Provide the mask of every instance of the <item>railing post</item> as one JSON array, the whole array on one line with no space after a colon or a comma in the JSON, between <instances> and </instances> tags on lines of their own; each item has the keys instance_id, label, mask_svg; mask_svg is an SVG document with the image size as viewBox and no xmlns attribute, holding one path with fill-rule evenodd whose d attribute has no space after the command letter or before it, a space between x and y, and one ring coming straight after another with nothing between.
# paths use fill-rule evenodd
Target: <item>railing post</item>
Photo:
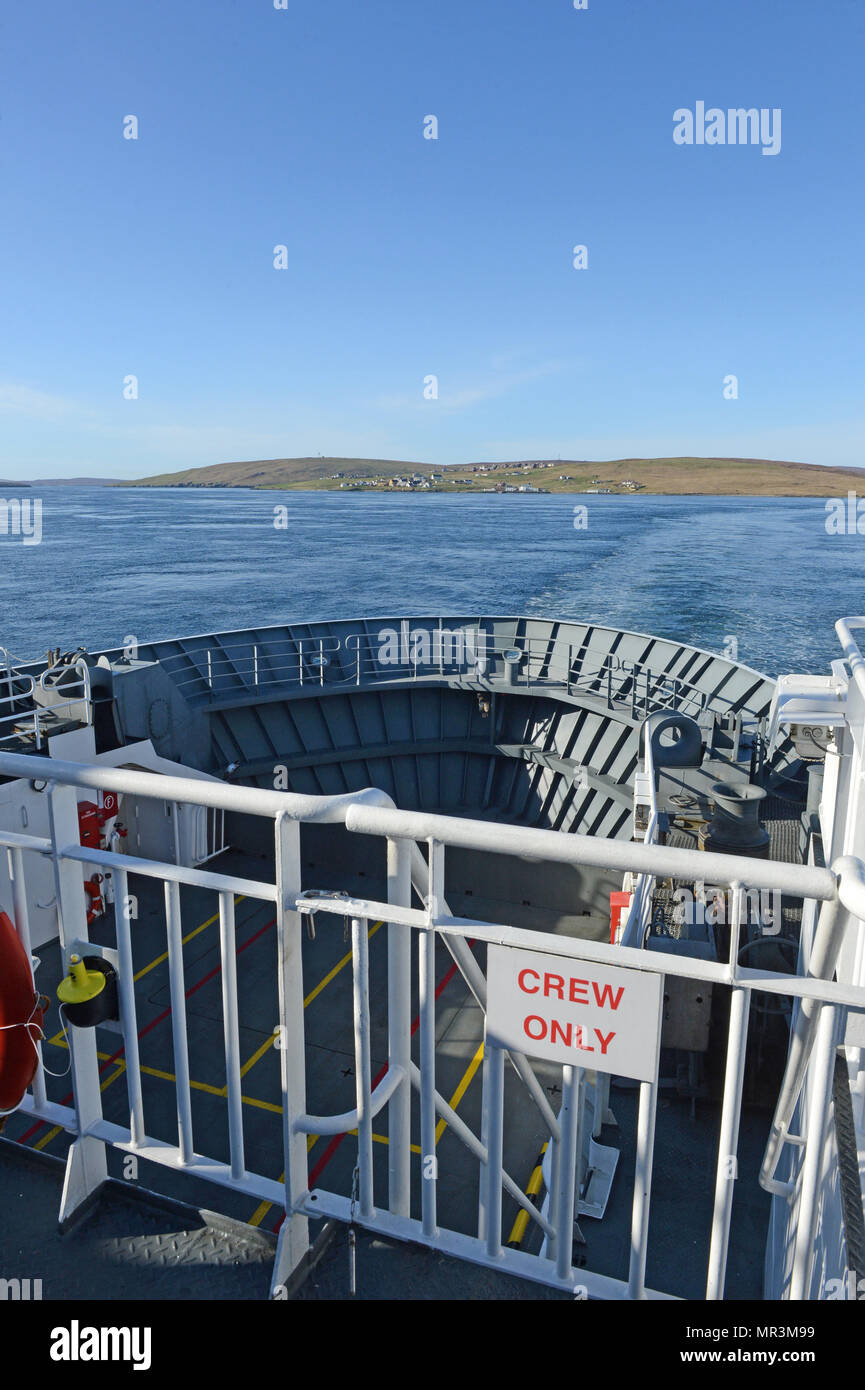
<instances>
[{"instance_id":1,"label":"railing post","mask_svg":"<svg viewBox=\"0 0 865 1390\"><path fill-rule=\"evenodd\" d=\"M424 1234L430 1237L436 1232L436 1185L437 1181L435 1143L435 984L434 973L435 951L435 931L431 928L422 933L419 942L420 1060L421 1084L421 1143L422 1219Z\"/></svg>"},{"instance_id":2,"label":"railing post","mask_svg":"<svg viewBox=\"0 0 865 1390\"><path fill-rule=\"evenodd\" d=\"M813 1057L813 1085L806 1090L807 1110L807 1129L800 1188L801 1196L796 1228L795 1245L789 1295L790 1301L808 1300L812 1269L819 1204L819 1194L835 1062L835 1049L838 1015L837 1006L821 1004Z\"/></svg>"},{"instance_id":3,"label":"railing post","mask_svg":"<svg viewBox=\"0 0 865 1390\"><path fill-rule=\"evenodd\" d=\"M103 1141L85 1135L85 1130L103 1119L95 1028L79 1029L72 1026L69 1031L71 1075L79 1134L68 1151L59 1218L64 1223L107 1178L106 1148ZM62 962L68 969L68 954L74 942L86 943L89 939L85 905L83 866L79 861L61 859L59 851L66 846L78 846L80 838L75 787L49 783L49 820Z\"/></svg>"},{"instance_id":4,"label":"railing post","mask_svg":"<svg viewBox=\"0 0 865 1390\"><path fill-rule=\"evenodd\" d=\"M243 1177L245 1169L239 1034L234 896L233 892L224 891L219 894L219 914L224 1038L231 1169L232 1176L236 1181Z\"/></svg>"},{"instance_id":5,"label":"railing post","mask_svg":"<svg viewBox=\"0 0 865 1390\"><path fill-rule=\"evenodd\" d=\"M356 1102L358 1117L358 1151L360 1220L371 1221L374 1214L372 1118L370 1112L371 1070L368 960L368 924L365 919L353 918L351 924L353 967L353 1003L356 1083Z\"/></svg>"},{"instance_id":6,"label":"railing post","mask_svg":"<svg viewBox=\"0 0 865 1390\"><path fill-rule=\"evenodd\" d=\"M8 652L5 648L0 648L0 652L5 659L5 673L8 695L8 700L10 704L10 713L14 713L14 694L11 658Z\"/></svg>"},{"instance_id":7,"label":"railing post","mask_svg":"<svg viewBox=\"0 0 865 1390\"><path fill-rule=\"evenodd\" d=\"M7 853L13 898L13 911L15 928L29 961L32 955L29 915L24 877L23 852L20 848L11 848ZM35 1043L39 1061L32 1085L34 1099L38 1107L45 1103L46 1097L45 1078L43 1068L41 1043Z\"/></svg>"},{"instance_id":8,"label":"railing post","mask_svg":"<svg viewBox=\"0 0 865 1390\"><path fill-rule=\"evenodd\" d=\"M750 990L734 988L731 1000L720 1136L719 1140L711 1240L708 1265L706 1301L723 1300L735 1180L737 1176L737 1156L750 1002Z\"/></svg>"},{"instance_id":9,"label":"railing post","mask_svg":"<svg viewBox=\"0 0 865 1390\"><path fill-rule=\"evenodd\" d=\"M558 1173L558 1198L555 1224L557 1233L555 1258L557 1278L564 1280L569 1277L572 1267L572 1252L579 1151L583 1072L581 1067L563 1066L563 1097L559 1117L561 1140Z\"/></svg>"},{"instance_id":10,"label":"railing post","mask_svg":"<svg viewBox=\"0 0 865 1390\"><path fill-rule=\"evenodd\" d=\"M133 1146L138 1146L143 1142L145 1134L135 998L130 916L128 904L128 877L125 869L114 869L115 900L115 926L119 959L118 986L121 1022L123 1028L127 1092L130 1114L130 1133Z\"/></svg>"},{"instance_id":11,"label":"railing post","mask_svg":"<svg viewBox=\"0 0 865 1390\"><path fill-rule=\"evenodd\" d=\"M404 1067L405 1077L390 1100L388 1110L389 1208L393 1215L410 1217L410 1119L411 1093L409 1076L411 1055L411 927L391 923L388 927L388 999L389 1065ZM389 839L387 843L387 902L404 907L411 907L411 842Z\"/></svg>"},{"instance_id":12,"label":"railing post","mask_svg":"<svg viewBox=\"0 0 865 1390\"><path fill-rule=\"evenodd\" d=\"M647 1251L653 1152L658 1087L657 1078L650 1082L641 1082L638 1118L636 1166L634 1186L631 1234L631 1250L629 1270L629 1298L636 1300L645 1299L645 1275Z\"/></svg>"},{"instance_id":13,"label":"railing post","mask_svg":"<svg viewBox=\"0 0 865 1390\"><path fill-rule=\"evenodd\" d=\"M486 1242L489 1228L488 1210L489 1192L489 1163L490 1159L489 1106L490 1089L493 1083L492 1074L492 1054L495 1049L487 1043L485 1035L484 1049L481 1068L482 1096L481 1130L480 1139L482 1146L487 1152L487 1162L480 1161L478 1208L478 1221L477 1234L479 1240Z\"/></svg>"},{"instance_id":14,"label":"railing post","mask_svg":"<svg viewBox=\"0 0 865 1390\"><path fill-rule=\"evenodd\" d=\"M294 1120L306 1110L304 1026L301 919L293 905L301 891L300 826L286 811L281 811L275 819L277 906L279 1029L285 1186L285 1218L280 1230L271 1288L271 1297L281 1297L287 1281L309 1248L308 1218L296 1209L308 1191L307 1145L305 1133L294 1129Z\"/></svg>"},{"instance_id":15,"label":"railing post","mask_svg":"<svg viewBox=\"0 0 865 1390\"><path fill-rule=\"evenodd\" d=\"M167 881L164 886L167 934L172 1034L176 1080L178 1143L181 1165L190 1164L194 1151L192 1127L190 1078L186 1016L180 890L180 883Z\"/></svg>"},{"instance_id":16,"label":"railing post","mask_svg":"<svg viewBox=\"0 0 865 1390\"><path fill-rule=\"evenodd\" d=\"M431 926L420 934L419 947L420 1069L422 1223L425 1236L434 1236L437 1228L437 1182L435 1085L435 929ZM429 844L429 882L428 911L431 922L435 920L444 898L444 845L430 838Z\"/></svg>"},{"instance_id":17,"label":"railing post","mask_svg":"<svg viewBox=\"0 0 865 1390\"><path fill-rule=\"evenodd\" d=\"M492 1259L499 1258L502 1252L502 1193L504 1070L505 1053L502 1048L490 1044L485 1040L484 1052L485 1064L483 1107L485 1114L484 1130L487 1136L487 1171L480 1176L486 1188L484 1219L487 1255Z\"/></svg>"}]
</instances>

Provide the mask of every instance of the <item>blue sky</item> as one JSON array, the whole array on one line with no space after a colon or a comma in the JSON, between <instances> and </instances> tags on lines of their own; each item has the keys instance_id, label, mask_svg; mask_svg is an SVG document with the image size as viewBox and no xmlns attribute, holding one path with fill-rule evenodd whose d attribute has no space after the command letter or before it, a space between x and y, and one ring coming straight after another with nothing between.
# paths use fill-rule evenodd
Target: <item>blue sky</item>
<instances>
[{"instance_id":1,"label":"blue sky","mask_svg":"<svg viewBox=\"0 0 865 1390\"><path fill-rule=\"evenodd\" d=\"M319 453L451 462L482 458L743 455L855 466L865 464L862 99L865 14L859 0L700 0L592 0L579 12L570 0L288 0L284 11L268 0L89 0L86 6L51 1L7 9L0 47L0 253L0 477L132 476L229 460ZM676 146L672 113L695 105L782 109L781 153L766 157L759 146ZM588 246L588 269L573 269L572 247ZM139 139L123 139L123 117L138 117ZM288 269L273 269L273 246L288 247ZM438 400L423 399L424 377L438 376ZM438 118L438 140L423 139L424 116ZM138 377L138 400L123 399L123 381ZM723 398L727 375L738 377L738 400Z\"/></svg>"}]
</instances>

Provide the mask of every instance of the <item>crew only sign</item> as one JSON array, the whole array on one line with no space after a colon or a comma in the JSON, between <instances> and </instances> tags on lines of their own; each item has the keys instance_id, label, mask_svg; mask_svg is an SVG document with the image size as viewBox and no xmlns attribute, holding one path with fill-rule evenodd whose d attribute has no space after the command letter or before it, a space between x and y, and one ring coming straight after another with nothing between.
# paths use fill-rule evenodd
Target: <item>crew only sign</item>
<instances>
[{"instance_id":1,"label":"crew only sign","mask_svg":"<svg viewBox=\"0 0 865 1390\"><path fill-rule=\"evenodd\" d=\"M647 1081L654 1080L657 1068L663 984L660 974L637 971L491 944L488 949L488 1003L486 1036L490 1043L546 1060Z\"/></svg>"}]
</instances>

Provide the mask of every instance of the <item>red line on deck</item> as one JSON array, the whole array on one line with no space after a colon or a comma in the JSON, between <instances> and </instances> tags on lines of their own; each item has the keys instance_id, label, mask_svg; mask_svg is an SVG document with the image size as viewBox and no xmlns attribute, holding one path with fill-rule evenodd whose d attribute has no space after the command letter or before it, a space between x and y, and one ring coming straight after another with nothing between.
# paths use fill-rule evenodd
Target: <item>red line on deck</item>
<instances>
[{"instance_id":1,"label":"red line on deck","mask_svg":"<svg viewBox=\"0 0 865 1390\"><path fill-rule=\"evenodd\" d=\"M188 999L217 974L221 972L222 966L221 962L193 986L185 991L184 998ZM276 923L276 918L273 918L246 940L235 952L238 957L266 931ZM170 1006L137 1033L139 1040L145 1036L172 1012ZM24 1144L49 1122L40 1120L28 1129L16 1142ZM125 1044L99 1066L99 1073L103 1072L121 1057L125 1051ZM59 1104L67 1105L73 1098L74 1093L70 1091Z\"/></svg>"},{"instance_id":2,"label":"red line on deck","mask_svg":"<svg viewBox=\"0 0 865 1390\"><path fill-rule=\"evenodd\" d=\"M310 1189L314 1187L317 1180L342 1142L346 1137L346 1133L334 1136L309 1174L308 1181ZM455 961L450 967L435 990L434 997L437 1000L457 971L458 967ZM374 1090L386 1073L389 1064L385 1063L372 1081L370 1090ZM410 1036L414 1035L419 1026L420 1014L418 1014L411 1025ZM279 1232L285 1218L283 1213L272 1229ZM469 942L470 947L475 943Z\"/></svg>"}]
</instances>

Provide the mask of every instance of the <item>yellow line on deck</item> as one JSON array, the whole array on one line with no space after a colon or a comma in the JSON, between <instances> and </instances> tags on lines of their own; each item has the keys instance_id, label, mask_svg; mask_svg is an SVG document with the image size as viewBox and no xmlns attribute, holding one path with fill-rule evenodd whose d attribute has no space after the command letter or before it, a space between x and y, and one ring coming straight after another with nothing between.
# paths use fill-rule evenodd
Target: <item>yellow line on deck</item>
<instances>
[{"instance_id":1,"label":"yellow line on deck","mask_svg":"<svg viewBox=\"0 0 865 1390\"><path fill-rule=\"evenodd\" d=\"M304 999L304 1010L343 969L353 958L350 950ZM241 1068L241 1079L245 1076L251 1069L274 1045L274 1037L270 1036L252 1055ZM369 941L383 924L380 920L370 928L368 934Z\"/></svg>"},{"instance_id":2,"label":"yellow line on deck","mask_svg":"<svg viewBox=\"0 0 865 1390\"><path fill-rule=\"evenodd\" d=\"M50 1141L63 1131L63 1126L55 1126L48 1131L45 1136L32 1146L34 1150L40 1150L44 1149ZM108 1086L112 1084L115 1079L125 1071L125 1063L120 1062L115 1072L100 1085L100 1090L104 1092Z\"/></svg>"},{"instance_id":3,"label":"yellow line on deck","mask_svg":"<svg viewBox=\"0 0 865 1390\"><path fill-rule=\"evenodd\" d=\"M352 959L352 951L348 951L341 959L313 990L304 999L304 1010ZM250 1069L274 1045L272 1036L255 1052L241 1069L241 1077L245 1076ZM258 1225L273 1205L265 1200L256 1210L249 1224ZM368 930L368 941L384 923L380 920ZM318 1136L310 1136L307 1152L309 1153ZM280 1177L279 1181L284 1181L284 1172ZM381 1141L381 1136L373 1136ZM278 1111L282 1112L281 1105Z\"/></svg>"},{"instance_id":4,"label":"yellow line on deck","mask_svg":"<svg viewBox=\"0 0 865 1390\"><path fill-rule=\"evenodd\" d=\"M311 992L304 1001L304 1009L329 984L351 959L352 953L348 952ZM242 1095L242 1103L258 1108L281 1114L283 1106ZM273 1047L274 1040L272 1035L245 1064L240 1073L242 1078L268 1049ZM227 1086L217 1087L191 1080L190 1088L223 1097L227 1096ZM141 1064L140 1069L141 1073L176 1083L176 1075ZM41 1150L64 1130L60 1125L51 1129L32 1147L36 1150ZM217 912L182 938L184 944L219 919ZM152 961L133 977L136 982L168 957L166 952ZM104 1092L125 1070L125 1062L120 1062L116 1071L100 1085L100 1090ZM62 1030L48 1041L56 1046L69 1049ZM368 931L369 940L383 924L380 920ZM98 1060L107 1060L111 1054L97 1052ZM235 897L235 905L245 900L243 896Z\"/></svg>"},{"instance_id":5,"label":"yellow line on deck","mask_svg":"<svg viewBox=\"0 0 865 1390\"><path fill-rule=\"evenodd\" d=\"M452 1110L456 1111L483 1058L484 1050L484 1045L482 1041L451 1098L449 1103ZM447 1121L442 1117L437 1123L435 1134L436 1145L447 1127Z\"/></svg>"},{"instance_id":6,"label":"yellow line on deck","mask_svg":"<svg viewBox=\"0 0 865 1390\"><path fill-rule=\"evenodd\" d=\"M168 952L166 951L154 959L133 976L133 981L136 982L168 958ZM182 943L185 944L219 919L219 913L216 913L191 931L182 938ZM51 1044L59 1046L66 1046L62 1030L48 1040ZM245 900L245 895L238 895L235 899L235 906Z\"/></svg>"},{"instance_id":7,"label":"yellow line on deck","mask_svg":"<svg viewBox=\"0 0 865 1390\"><path fill-rule=\"evenodd\" d=\"M217 912L182 938L182 944L185 944L211 925L219 920L219 913ZM133 980L136 982L169 957L167 951L157 957L134 975ZM237 895L234 900L235 907L246 899L244 895Z\"/></svg>"}]
</instances>

